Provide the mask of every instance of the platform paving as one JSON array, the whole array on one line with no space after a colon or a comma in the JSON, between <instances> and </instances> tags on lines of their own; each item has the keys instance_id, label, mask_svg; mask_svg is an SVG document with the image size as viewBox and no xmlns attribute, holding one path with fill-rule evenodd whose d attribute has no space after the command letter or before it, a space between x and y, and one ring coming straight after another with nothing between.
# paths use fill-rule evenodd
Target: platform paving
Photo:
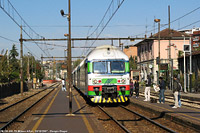
<instances>
[{"instance_id":1,"label":"platform paving","mask_svg":"<svg viewBox=\"0 0 200 133\"><path fill-rule=\"evenodd\" d=\"M147 110L152 111L158 114L160 114L160 117L167 117L178 122L183 124L187 124L187 125L195 128L199 130L200 130L200 108L195 108L182 105L180 108L172 108L174 105L173 99L172 102L165 102L164 104L158 103L160 102L153 103L149 101L144 101L144 88L140 88L140 94L139 98L137 98L133 95L130 99L131 103L132 103L143 108ZM190 93L183 93L182 91L181 96L181 98L187 99L190 101L194 101L192 100L199 101L200 101L200 94ZM166 90L165 93L165 95L169 95L173 97L173 93L172 90ZM151 94L156 92L151 88Z\"/></svg>"},{"instance_id":2,"label":"platform paving","mask_svg":"<svg viewBox=\"0 0 200 133\"><path fill-rule=\"evenodd\" d=\"M26 129L26 131L31 130L31 131L40 132L40 131L49 133L50 132L66 132L71 133L69 132L77 133L82 132L80 133L94 132L98 132L93 122L90 118L91 118L93 114L91 113L86 112L84 109L85 106L81 105L75 98L73 95L72 104L72 112L74 116L69 115L69 97L67 97L67 93L60 90L59 88L59 90L52 99L51 101L47 102L45 106L43 108L40 113L35 114L31 114L34 116L33 120Z\"/></svg>"}]
</instances>

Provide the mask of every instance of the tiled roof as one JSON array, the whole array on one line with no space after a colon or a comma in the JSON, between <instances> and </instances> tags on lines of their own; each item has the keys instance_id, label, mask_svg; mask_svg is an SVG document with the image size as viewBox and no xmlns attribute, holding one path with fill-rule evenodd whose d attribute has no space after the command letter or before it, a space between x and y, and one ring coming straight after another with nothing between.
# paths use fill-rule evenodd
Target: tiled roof
<instances>
[{"instance_id":1,"label":"tiled roof","mask_svg":"<svg viewBox=\"0 0 200 133\"><path fill-rule=\"evenodd\" d=\"M161 40L167 40L170 38L168 37L173 37L172 40L184 39L183 38L183 36L187 37L187 38L186 40L190 39L188 37L189 37L191 36L185 33L180 32L172 29L171 29L170 33L171 31L171 36L169 36L169 28L168 28L166 29L165 29L161 31L160 32L160 36ZM135 46L141 45L142 43L147 41L151 41L155 39L158 39L158 33L154 34L153 36L151 36L148 38L134 45Z\"/></svg>"},{"instance_id":2,"label":"tiled roof","mask_svg":"<svg viewBox=\"0 0 200 133\"><path fill-rule=\"evenodd\" d=\"M185 33L184 33L171 29L170 33L171 31L171 37L183 37L183 34L185 37L189 37L189 35ZM160 32L160 36L161 38L165 38L170 37L169 34L169 28L165 29L161 31ZM152 38L157 38L158 37L158 33L157 33L153 35Z\"/></svg>"}]
</instances>

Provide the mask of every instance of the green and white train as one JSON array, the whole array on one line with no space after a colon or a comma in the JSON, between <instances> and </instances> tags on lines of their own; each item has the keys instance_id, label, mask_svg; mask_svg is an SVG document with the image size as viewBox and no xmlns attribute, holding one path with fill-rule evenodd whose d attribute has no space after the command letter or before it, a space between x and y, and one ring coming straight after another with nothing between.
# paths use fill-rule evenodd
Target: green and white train
<instances>
[{"instance_id":1,"label":"green and white train","mask_svg":"<svg viewBox=\"0 0 200 133\"><path fill-rule=\"evenodd\" d=\"M76 67L72 73L73 77L73 85L75 86L87 96L92 102L97 103L117 103L126 102L129 100L130 90L130 80L129 73L130 75L129 66L129 59L127 55L126 55L120 50L116 47L108 45L103 45L105 46L100 46L91 51L85 59L81 62L79 66Z\"/></svg>"}]
</instances>

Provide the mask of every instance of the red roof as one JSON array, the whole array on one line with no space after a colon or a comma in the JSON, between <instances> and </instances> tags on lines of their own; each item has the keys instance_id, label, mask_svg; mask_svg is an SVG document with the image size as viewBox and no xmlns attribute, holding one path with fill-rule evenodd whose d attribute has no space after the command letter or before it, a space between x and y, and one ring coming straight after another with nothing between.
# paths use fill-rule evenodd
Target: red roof
<instances>
[{"instance_id":1,"label":"red roof","mask_svg":"<svg viewBox=\"0 0 200 133\"><path fill-rule=\"evenodd\" d=\"M161 31L160 32L160 36L161 38L174 37L181 37L185 36L186 37L190 37L188 34L184 33L171 29L170 33L171 31L171 36L169 36L169 28L165 29ZM158 33L155 34L151 37L156 38L158 37Z\"/></svg>"}]
</instances>

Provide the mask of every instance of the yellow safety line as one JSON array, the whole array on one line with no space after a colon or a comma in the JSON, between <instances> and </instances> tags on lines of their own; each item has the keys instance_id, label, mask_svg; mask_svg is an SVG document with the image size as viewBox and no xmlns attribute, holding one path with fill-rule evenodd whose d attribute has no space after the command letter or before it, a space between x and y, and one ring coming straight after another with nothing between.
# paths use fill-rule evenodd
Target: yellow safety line
<instances>
[{"instance_id":1,"label":"yellow safety line","mask_svg":"<svg viewBox=\"0 0 200 133\"><path fill-rule=\"evenodd\" d=\"M190 116L186 114L180 113L178 114L183 115L194 119L200 120L200 118L198 118L191 116ZM172 110L165 108L153 105L150 105L161 109L167 110L173 112L175 111L173 110ZM140 103L142 102L138 100ZM180 116L182 117L184 116Z\"/></svg>"},{"instance_id":2,"label":"yellow safety line","mask_svg":"<svg viewBox=\"0 0 200 133\"><path fill-rule=\"evenodd\" d=\"M94 133L93 129L92 128L85 115L82 115L82 117L87 128L89 132L90 133ZM74 98L76 103L79 109L80 107L81 109L80 105L77 100L75 96ZM81 111L80 109L80 113L83 113L82 109Z\"/></svg>"},{"instance_id":3,"label":"yellow safety line","mask_svg":"<svg viewBox=\"0 0 200 133\"><path fill-rule=\"evenodd\" d=\"M37 131L37 129L44 118L45 114L47 114L47 113L52 105L54 101L60 90L59 88L59 90L51 101L47 108L46 109L44 113L44 115L42 115L42 116L37 122L34 126L32 130L33 131L35 132L36 129Z\"/></svg>"}]
</instances>

